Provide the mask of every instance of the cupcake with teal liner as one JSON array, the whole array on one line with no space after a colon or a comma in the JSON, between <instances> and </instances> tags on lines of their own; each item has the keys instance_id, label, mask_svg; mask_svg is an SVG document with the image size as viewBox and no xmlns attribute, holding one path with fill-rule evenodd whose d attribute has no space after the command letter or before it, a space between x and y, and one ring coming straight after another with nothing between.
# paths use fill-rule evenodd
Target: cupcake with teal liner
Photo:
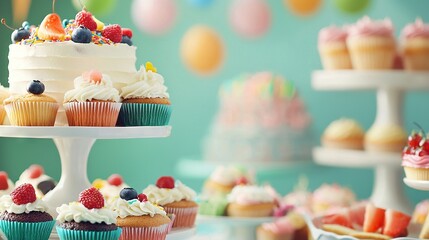
<instances>
[{"instance_id":1,"label":"cupcake with teal liner","mask_svg":"<svg viewBox=\"0 0 429 240\"><path fill-rule=\"evenodd\" d=\"M156 69L150 62L146 62L146 68L142 65L136 76L136 81L127 86L123 87L121 90L122 105L118 123L119 125L128 126L161 126L168 125L172 110L168 92L167 93L167 88L164 84L164 79L162 75L158 74Z\"/></svg>"},{"instance_id":2,"label":"cupcake with teal liner","mask_svg":"<svg viewBox=\"0 0 429 240\"><path fill-rule=\"evenodd\" d=\"M24 184L19 186L9 195L5 195L0 198L0 229L8 239L13 240L27 239L30 235L32 240L48 240L55 223L51 215L47 213L48 207L46 203L42 200L37 198L34 188L31 184Z\"/></svg>"},{"instance_id":3,"label":"cupcake with teal liner","mask_svg":"<svg viewBox=\"0 0 429 240\"><path fill-rule=\"evenodd\" d=\"M163 208L148 201L148 199L146 195L142 193L138 195L136 190L132 188L123 188L120 193L120 197L116 198L110 206L111 209L117 212L118 216L117 221L117 225L122 228L122 232L120 240L136 240L141 239L164 240L171 226L172 221L167 215Z\"/></svg>"},{"instance_id":4,"label":"cupcake with teal liner","mask_svg":"<svg viewBox=\"0 0 429 240\"><path fill-rule=\"evenodd\" d=\"M79 202L72 202L68 204L64 204L57 208L56 210L58 214L57 218L58 224L56 228L58 235L61 240L118 240L121 233L121 229L117 227L116 223L117 213L105 206L105 201L101 193L97 189L92 187L81 192L79 196Z\"/></svg>"},{"instance_id":5,"label":"cupcake with teal liner","mask_svg":"<svg viewBox=\"0 0 429 240\"><path fill-rule=\"evenodd\" d=\"M95 126L112 127L116 125L117 120L121 106L119 92L114 88L110 77L95 70L84 73L80 76L74 79L74 89L67 91L64 96L64 106L66 113L69 126Z\"/></svg>"}]
</instances>

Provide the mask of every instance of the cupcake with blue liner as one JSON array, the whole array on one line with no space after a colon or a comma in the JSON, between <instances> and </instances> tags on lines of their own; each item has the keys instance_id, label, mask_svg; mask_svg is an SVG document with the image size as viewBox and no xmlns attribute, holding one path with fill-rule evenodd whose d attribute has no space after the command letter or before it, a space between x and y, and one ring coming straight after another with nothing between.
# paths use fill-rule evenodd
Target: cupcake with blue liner
<instances>
[{"instance_id":1,"label":"cupcake with blue liner","mask_svg":"<svg viewBox=\"0 0 429 240\"><path fill-rule=\"evenodd\" d=\"M117 227L116 223L117 213L105 206L105 201L101 193L97 189L92 187L81 192L79 196L79 202L73 202L68 204L64 204L57 208L58 215L57 217L58 225L56 229L60 239L63 240L118 240L121 233L121 229Z\"/></svg>"},{"instance_id":2,"label":"cupcake with blue liner","mask_svg":"<svg viewBox=\"0 0 429 240\"><path fill-rule=\"evenodd\" d=\"M24 184L19 186L13 191L9 195L5 195L0 198L0 229L8 239L13 240L27 239L30 235L32 240L48 240L55 222L50 214L48 212L48 207L44 201L37 198L34 188L31 184Z\"/></svg>"},{"instance_id":3,"label":"cupcake with blue liner","mask_svg":"<svg viewBox=\"0 0 429 240\"><path fill-rule=\"evenodd\" d=\"M146 62L146 68L142 65L137 74L136 81L127 86L123 87L121 90L122 105L118 123L118 125L129 126L161 126L168 125L172 110L168 92L167 93L167 88L164 84L164 80L163 76L159 74L154 66L150 62Z\"/></svg>"},{"instance_id":4,"label":"cupcake with blue liner","mask_svg":"<svg viewBox=\"0 0 429 240\"><path fill-rule=\"evenodd\" d=\"M141 239L164 240L168 232L172 222L162 207L156 205L148 201L148 199L146 195L142 193L138 195L136 190L132 188L123 188L120 193L120 197L116 198L110 206L112 210L116 211L118 213L117 224L122 230L120 240L137 240Z\"/></svg>"}]
</instances>

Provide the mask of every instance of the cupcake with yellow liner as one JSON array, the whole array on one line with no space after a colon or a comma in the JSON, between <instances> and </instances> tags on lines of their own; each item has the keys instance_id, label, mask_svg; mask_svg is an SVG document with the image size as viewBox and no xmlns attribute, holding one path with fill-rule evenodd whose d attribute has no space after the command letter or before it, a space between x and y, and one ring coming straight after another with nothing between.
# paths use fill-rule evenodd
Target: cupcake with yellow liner
<instances>
[{"instance_id":1,"label":"cupcake with yellow liner","mask_svg":"<svg viewBox=\"0 0 429 240\"><path fill-rule=\"evenodd\" d=\"M325 130L322 136L322 145L326 147L332 148L355 149L363 149L364 131L358 122L352 119L345 118L341 118L332 122Z\"/></svg>"},{"instance_id":2,"label":"cupcake with yellow liner","mask_svg":"<svg viewBox=\"0 0 429 240\"><path fill-rule=\"evenodd\" d=\"M265 217L272 216L275 208L276 207L275 200L272 195L268 192L266 188L260 186L252 185L236 185L233 189L229 195L227 196L228 204L226 211L227 216L236 217Z\"/></svg>"},{"instance_id":3,"label":"cupcake with yellow liner","mask_svg":"<svg viewBox=\"0 0 429 240\"><path fill-rule=\"evenodd\" d=\"M12 125L19 126L53 126L54 124L59 105L54 98L44 94L45 88L44 84L38 80L34 80L27 86L27 94L23 95L17 95L11 96L3 101L4 107L7 113L7 115Z\"/></svg>"},{"instance_id":4,"label":"cupcake with yellow liner","mask_svg":"<svg viewBox=\"0 0 429 240\"><path fill-rule=\"evenodd\" d=\"M194 200L196 196L196 192L179 181L175 181L171 176L162 176L157 180L156 185L150 185L143 190L143 194L145 194L150 202L154 203L164 208L167 214L175 214L175 219L173 224L173 228L178 227L193 227L195 223L196 217L198 210L198 204Z\"/></svg>"},{"instance_id":5,"label":"cupcake with yellow liner","mask_svg":"<svg viewBox=\"0 0 429 240\"><path fill-rule=\"evenodd\" d=\"M344 69L351 69L352 66L349 53L346 42L347 36L347 31L341 28L334 26L330 26L320 30L318 40L318 48L322 63L323 67L327 70Z\"/></svg>"},{"instance_id":6,"label":"cupcake with yellow liner","mask_svg":"<svg viewBox=\"0 0 429 240\"><path fill-rule=\"evenodd\" d=\"M365 135L364 144L366 150L370 151L393 152L401 152L406 143L407 135L405 131L401 126L394 124L377 124L370 128Z\"/></svg>"},{"instance_id":7,"label":"cupcake with yellow liner","mask_svg":"<svg viewBox=\"0 0 429 240\"><path fill-rule=\"evenodd\" d=\"M10 97L10 95L9 90L1 85L0 86L0 125L4 124L4 121L6 117L6 111L4 107L3 102L4 100Z\"/></svg>"},{"instance_id":8,"label":"cupcake with yellow liner","mask_svg":"<svg viewBox=\"0 0 429 240\"><path fill-rule=\"evenodd\" d=\"M97 126L110 127L115 126L121 106L118 90L114 88L109 76L94 70L83 73L82 76L75 78L74 83L74 89L67 91L64 96L64 104L69 126Z\"/></svg>"},{"instance_id":9,"label":"cupcake with yellow liner","mask_svg":"<svg viewBox=\"0 0 429 240\"><path fill-rule=\"evenodd\" d=\"M429 70L429 24L425 24L419 17L414 23L409 24L402 30L401 35L401 50L404 62L404 66L406 70Z\"/></svg>"},{"instance_id":10,"label":"cupcake with yellow liner","mask_svg":"<svg viewBox=\"0 0 429 240\"><path fill-rule=\"evenodd\" d=\"M133 240L140 239L163 240L165 239L168 232L168 228L171 221L162 207L157 206L148 201L146 194L139 194L132 188L123 188L120 193L120 197L115 199L112 203L110 207L113 210L118 213L117 224L122 230L120 240Z\"/></svg>"},{"instance_id":11,"label":"cupcake with yellow liner","mask_svg":"<svg viewBox=\"0 0 429 240\"><path fill-rule=\"evenodd\" d=\"M384 69L390 69L393 67L393 63L396 52L396 45L393 30L393 25L390 19L387 19L379 21L372 21L369 17L365 16L354 25L350 27L347 42L347 46L349 50L352 62L353 68L359 70Z\"/></svg>"},{"instance_id":12,"label":"cupcake with yellow liner","mask_svg":"<svg viewBox=\"0 0 429 240\"><path fill-rule=\"evenodd\" d=\"M158 73L156 68L149 62L146 62L146 68L142 65L136 76L136 81L127 86L123 87L121 90L122 105L119 117L118 125L129 126L162 126L168 124L171 114L171 104L167 90L167 88L164 84L164 77Z\"/></svg>"}]
</instances>

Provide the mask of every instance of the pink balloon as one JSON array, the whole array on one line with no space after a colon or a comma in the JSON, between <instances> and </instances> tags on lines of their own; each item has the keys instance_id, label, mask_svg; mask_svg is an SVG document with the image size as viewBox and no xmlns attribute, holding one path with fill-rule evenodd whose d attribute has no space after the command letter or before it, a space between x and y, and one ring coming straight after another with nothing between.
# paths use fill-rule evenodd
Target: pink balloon
<instances>
[{"instance_id":1,"label":"pink balloon","mask_svg":"<svg viewBox=\"0 0 429 240\"><path fill-rule=\"evenodd\" d=\"M271 12L269 7L265 0L234 0L230 8L230 22L234 30L243 37L252 38L260 37L262 35L267 31L271 23Z\"/></svg>"},{"instance_id":2,"label":"pink balloon","mask_svg":"<svg viewBox=\"0 0 429 240\"><path fill-rule=\"evenodd\" d=\"M134 23L139 29L150 34L156 35L160 35L168 31L173 25L175 21L177 13L177 9L176 5L175 0L134 0L131 11Z\"/></svg>"}]
</instances>

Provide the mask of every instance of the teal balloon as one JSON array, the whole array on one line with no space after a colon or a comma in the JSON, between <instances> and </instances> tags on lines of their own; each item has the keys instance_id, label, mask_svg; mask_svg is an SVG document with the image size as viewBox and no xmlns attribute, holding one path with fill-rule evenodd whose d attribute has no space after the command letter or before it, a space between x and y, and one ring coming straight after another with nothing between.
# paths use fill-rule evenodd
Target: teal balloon
<instances>
[{"instance_id":1,"label":"teal balloon","mask_svg":"<svg viewBox=\"0 0 429 240\"><path fill-rule=\"evenodd\" d=\"M370 2L370 0L333 0L335 6L342 11L346 13L357 13L362 11L368 7Z\"/></svg>"},{"instance_id":2,"label":"teal balloon","mask_svg":"<svg viewBox=\"0 0 429 240\"><path fill-rule=\"evenodd\" d=\"M83 8L81 4L82 4L86 7L87 11L91 12L96 18L102 17L107 15L112 12L112 11L115 7L117 2L117 0L72 0L72 2L75 8L79 11Z\"/></svg>"},{"instance_id":3,"label":"teal balloon","mask_svg":"<svg viewBox=\"0 0 429 240\"><path fill-rule=\"evenodd\" d=\"M189 3L198 7L206 7L210 5L213 1L214 0L188 0Z\"/></svg>"}]
</instances>

